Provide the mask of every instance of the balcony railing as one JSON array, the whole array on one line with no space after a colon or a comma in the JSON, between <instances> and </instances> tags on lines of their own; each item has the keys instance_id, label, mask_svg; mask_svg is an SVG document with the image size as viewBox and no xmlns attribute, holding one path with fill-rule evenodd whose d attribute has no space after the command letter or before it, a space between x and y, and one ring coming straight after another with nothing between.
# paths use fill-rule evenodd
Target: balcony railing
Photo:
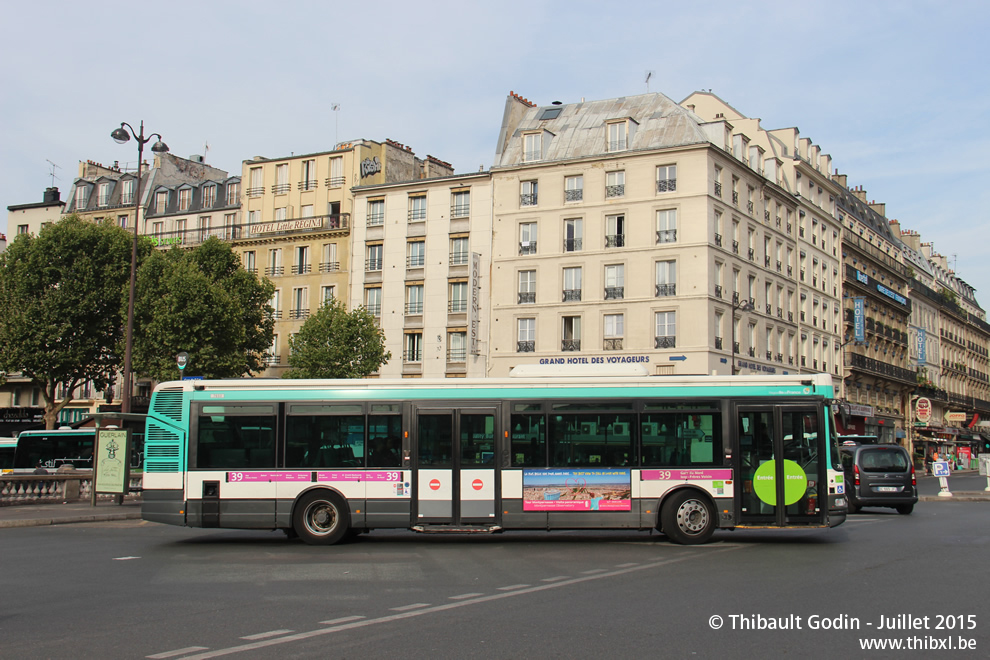
<instances>
[{"instance_id":1,"label":"balcony railing","mask_svg":"<svg viewBox=\"0 0 990 660\"><path fill-rule=\"evenodd\" d=\"M446 359L448 363L457 363L466 362L467 349L463 347L458 348L448 348Z\"/></svg>"},{"instance_id":2,"label":"balcony railing","mask_svg":"<svg viewBox=\"0 0 990 660\"><path fill-rule=\"evenodd\" d=\"M655 349L668 348L676 348L676 340L675 336L655 336Z\"/></svg>"},{"instance_id":3,"label":"balcony railing","mask_svg":"<svg viewBox=\"0 0 990 660\"><path fill-rule=\"evenodd\" d=\"M457 218L468 217L470 213L470 204L453 204L451 207L451 218Z\"/></svg>"},{"instance_id":4,"label":"balcony railing","mask_svg":"<svg viewBox=\"0 0 990 660\"><path fill-rule=\"evenodd\" d=\"M408 255L406 261L406 266L409 268L416 268L423 267L425 263L425 254Z\"/></svg>"},{"instance_id":5,"label":"balcony railing","mask_svg":"<svg viewBox=\"0 0 990 660\"><path fill-rule=\"evenodd\" d=\"M311 264L298 264L291 267L291 274L297 275L304 274L309 274L311 271Z\"/></svg>"},{"instance_id":6,"label":"balcony railing","mask_svg":"<svg viewBox=\"0 0 990 660\"><path fill-rule=\"evenodd\" d=\"M536 292L518 292L518 304L534 304L536 301Z\"/></svg>"},{"instance_id":7,"label":"balcony railing","mask_svg":"<svg viewBox=\"0 0 990 660\"><path fill-rule=\"evenodd\" d=\"M583 201L583 189L571 189L569 190L565 190L565 202Z\"/></svg>"},{"instance_id":8,"label":"balcony railing","mask_svg":"<svg viewBox=\"0 0 990 660\"><path fill-rule=\"evenodd\" d=\"M381 303L366 303L364 306L367 311L375 317L381 317Z\"/></svg>"},{"instance_id":9,"label":"balcony railing","mask_svg":"<svg viewBox=\"0 0 990 660\"><path fill-rule=\"evenodd\" d=\"M732 243L732 249L735 254L739 254L739 243L737 240L733 240Z\"/></svg>"},{"instance_id":10,"label":"balcony railing","mask_svg":"<svg viewBox=\"0 0 990 660\"><path fill-rule=\"evenodd\" d=\"M448 313L462 313L467 311L468 307L468 301L465 299L456 299L448 301Z\"/></svg>"},{"instance_id":11,"label":"balcony railing","mask_svg":"<svg viewBox=\"0 0 990 660\"><path fill-rule=\"evenodd\" d=\"M565 252L569 252L580 251L583 247L583 238L572 238L570 239L564 239L563 248Z\"/></svg>"},{"instance_id":12,"label":"balcony railing","mask_svg":"<svg viewBox=\"0 0 990 660\"><path fill-rule=\"evenodd\" d=\"M273 354L269 353L264 355L263 359L265 366L276 366L280 364L280 356L277 354Z\"/></svg>"},{"instance_id":13,"label":"balcony railing","mask_svg":"<svg viewBox=\"0 0 990 660\"><path fill-rule=\"evenodd\" d=\"M366 260L366 264L365 271L382 271L382 257L377 258L370 258Z\"/></svg>"},{"instance_id":14,"label":"balcony railing","mask_svg":"<svg viewBox=\"0 0 990 660\"><path fill-rule=\"evenodd\" d=\"M624 196L624 184L619 184L615 185L606 185L605 196L607 198L612 198Z\"/></svg>"},{"instance_id":15,"label":"balcony railing","mask_svg":"<svg viewBox=\"0 0 990 660\"><path fill-rule=\"evenodd\" d=\"M466 265L468 262L468 252L451 252L449 255L449 265L453 266L460 265Z\"/></svg>"},{"instance_id":16,"label":"balcony railing","mask_svg":"<svg viewBox=\"0 0 990 660\"><path fill-rule=\"evenodd\" d=\"M273 194L283 194L288 193L291 189L291 184L285 183L281 184L273 184L271 189Z\"/></svg>"},{"instance_id":17,"label":"balcony railing","mask_svg":"<svg viewBox=\"0 0 990 660\"><path fill-rule=\"evenodd\" d=\"M528 242L520 242L519 247L519 255L527 255L536 254L537 248L537 241L530 241Z\"/></svg>"},{"instance_id":18,"label":"balcony railing","mask_svg":"<svg viewBox=\"0 0 990 660\"><path fill-rule=\"evenodd\" d=\"M677 230L675 229L667 229L665 230L658 230L656 233L656 244L676 242Z\"/></svg>"},{"instance_id":19,"label":"balcony railing","mask_svg":"<svg viewBox=\"0 0 990 660\"><path fill-rule=\"evenodd\" d=\"M561 351L581 351L581 339L563 339Z\"/></svg>"},{"instance_id":20,"label":"balcony railing","mask_svg":"<svg viewBox=\"0 0 990 660\"><path fill-rule=\"evenodd\" d=\"M416 302L409 302L405 303L404 311L406 315L419 315L423 314L424 305L422 301L418 301Z\"/></svg>"},{"instance_id":21,"label":"balcony railing","mask_svg":"<svg viewBox=\"0 0 990 660\"><path fill-rule=\"evenodd\" d=\"M723 288L721 285L716 285L715 288L715 297L720 299L722 298Z\"/></svg>"},{"instance_id":22,"label":"balcony railing","mask_svg":"<svg viewBox=\"0 0 990 660\"><path fill-rule=\"evenodd\" d=\"M580 301L581 297L582 289L564 289L562 295L562 302L576 301Z\"/></svg>"},{"instance_id":23,"label":"balcony railing","mask_svg":"<svg viewBox=\"0 0 990 660\"><path fill-rule=\"evenodd\" d=\"M604 338L603 350L623 350L623 338Z\"/></svg>"},{"instance_id":24,"label":"balcony railing","mask_svg":"<svg viewBox=\"0 0 990 660\"><path fill-rule=\"evenodd\" d=\"M723 341L722 337L715 337L715 348L720 351L723 347Z\"/></svg>"},{"instance_id":25,"label":"balcony railing","mask_svg":"<svg viewBox=\"0 0 990 660\"><path fill-rule=\"evenodd\" d=\"M250 187L245 189L245 194L249 197L258 197L263 196L264 192L264 187Z\"/></svg>"},{"instance_id":26,"label":"balcony railing","mask_svg":"<svg viewBox=\"0 0 990 660\"><path fill-rule=\"evenodd\" d=\"M310 314L310 308L300 308L298 309L291 309L290 312L289 318L297 320L301 319L305 319L309 318Z\"/></svg>"},{"instance_id":27,"label":"balcony railing","mask_svg":"<svg viewBox=\"0 0 990 660\"><path fill-rule=\"evenodd\" d=\"M271 277L284 275L284 266L269 266L265 268L265 275Z\"/></svg>"},{"instance_id":28,"label":"balcony railing","mask_svg":"<svg viewBox=\"0 0 990 660\"><path fill-rule=\"evenodd\" d=\"M714 185L714 195L717 197L721 198L722 194L722 186L721 182L715 182Z\"/></svg>"},{"instance_id":29,"label":"balcony railing","mask_svg":"<svg viewBox=\"0 0 990 660\"><path fill-rule=\"evenodd\" d=\"M402 356L402 360L405 362L414 362L414 363L422 361L422 349L411 349L403 351Z\"/></svg>"},{"instance_id":30,"label":"balcony railing","mask_svg":"<svg viewBox=\"0 0 990 660\"><path fill-rule=\"evenodd\" d=\"M534 193L530 194L520 194L520 206L533 206L537 205L538 198L538 194Z\"/></svg>"},{"instance_id":31,"label":"balcony railing","mask_svg":"<svg viewBox=\"0 0 990 660\"><path fill-rule=\"evenodd\" d=\"M623 299L624 295L624 287L620 286L615 286L611 287L606 287L604 293L604 300L619 299Z\"/></svg>"},{"instance_id":32,"label":"balcony railing","mask_svg":"<svg viewBox=\"0 0 990 660\"><path fill-rule=\"evenodd\" d=\"M659 284L655 285L656 297L672 296L676 295L676 283L667 283L665 284ZM720 297L721 292L720 287L716 287L718 297Z\"/></svg>"},{"instance_id":33,"label":"balcony railing","mask_svg":"<svg viewBox=\"0 0 990 660\"><path fill-rule=\"evenodd\" d=\"M367 221L366 225L369 227L376 226L380 226L384 225L384 213L377 213L373 214L369 214L367 217Z\"/></svg>"},{"instance_id":34,"label":"balcony railing","mask_svg":"<svg viewBox=\"0 0 990 660\"><path fill-rule=\"evenodd\" d=\"M917 372L873 359L857 353L852 353L849 363L852 367L862 369L877 374L890 377L905 382L916 383L917 379Z\"/></svg>"},{"instance_id":35,"label":"balcony railing","mask_svg":"<svg viewBox=\"0 0 990 660\"><path fill-rule=\"evenodd\" d=\"M408 221L410 222L425 221L427 217L426 209L410 209L408 212Z\"/></svg>"},{"instance_id":36,"label":"balcony railing","mask_svg":"<svg viewBox=\"0 0 990 660\"><path fill-rule=\"evenodd\" d=\"M624 234L612 234L605 236L605 247L610 248L623 247L625 243L625 238Z\"/></svg>"},{"instance_id":37,"label":"balcony railing","mask_svg":"<svg viewBox=\"0 0 990 660\"><path fill-rule=\"evenodd\" d=\"M319 268L319 272L324 273L340 271L340 262L321 262Z\"/></svg>"},{"instance_id":38,"label":"balcony railing","mask_svg":"<svg viewBox=\"0 0 990 660\"><path fill-rule=\"evenodd\" d=\"M661 179L657 181L657 193L672 192L676 191L676 179Z\"/></svg>"},{"instance_id":39,"label":"balcony railing","mask_svg":"<svg viewBox=\"0 0 990 660\"><path fill-rule=\"evenodd\" d=\"M328 177L325 181L326 187L330 188L343 187L346 181L346 178L342 176L337 177Z\"/></svg>"},{"instance_id":40,"label":"balcony railing","mask_svg":"<svg viewBox=\"0 0 990 660\"><path fill-rule=\"evenodd\" d=\"M318 187L318 183L316 179L311 179L298 182L298 189L303 191L314 190Z\"/></svg>"},{"instance_id":41,"label":"balcony railing","mask_svg":"<svg viewBox=\"0 0 990 660\"><path fill-rule=\"evenodd\" d=\"M517 341L517 352L523 353L524 352L535 352L535 340L528 340L526 341Z\"/></svg>"}]
</instances>

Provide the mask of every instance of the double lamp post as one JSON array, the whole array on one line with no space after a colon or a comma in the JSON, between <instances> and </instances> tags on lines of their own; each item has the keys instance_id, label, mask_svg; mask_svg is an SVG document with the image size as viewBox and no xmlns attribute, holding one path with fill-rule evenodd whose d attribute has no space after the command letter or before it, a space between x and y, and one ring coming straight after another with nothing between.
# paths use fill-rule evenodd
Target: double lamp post
<instances>
[{"instance_id":1,"label":"double lamp post","mask_svg":"<svg viewBox=\"0 0 990 660\"><path fill-rule=\"evenodd\" d=\"M152 153L159 154L168 152L168 146L163 142L161 134L153 133L145 138L143 120L138 131L126 122L122 122L120 127L111 132L111 137L119 144L127 143L133 135L138 147L138 163L134 199L133 239L131 261L124 364L122 382L121 413L131 413L131 400L133 391L132 374L132 355L134 328L138 239L138 227L141 203L143 150L145 144L154 138L158 139L151 147Z\"/></svg>"}]
</instances>

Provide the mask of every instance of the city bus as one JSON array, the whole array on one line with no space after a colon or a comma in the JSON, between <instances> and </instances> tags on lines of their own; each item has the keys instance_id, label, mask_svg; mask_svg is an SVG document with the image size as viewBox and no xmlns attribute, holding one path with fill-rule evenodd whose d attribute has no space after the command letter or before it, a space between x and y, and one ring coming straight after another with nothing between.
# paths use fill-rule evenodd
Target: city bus
<instances>
[{"instance_id":1,"label":"city bus","mask_svg":"<svg viewBox=\"0 0 990 660\"><path fill-rule=\"evenodd\" d=\"M71 465L74 469L92 470L92 458L95 440L96 427L68 428L64 427L55 430L35 429L22 431L18 436L13 454L11 469L15 472L31 472L40 464L47 470L54 471L64 465ZM141 470L143 431L143 427L132 434L131 471Z\"/></svg>"},{"instance_id":2,"label":"city bus","mask_svg":"<svg viewBox=\"0 0 990 660\"><path fill-rule=\"evenodd\" d=\"M161 383L153 392L146 428L142 515L145 520L192 527L281 530L310 544L330 544L373 529L398 528L420 532L489 533L510 530L604 529L659 530L675 543L706 543L716 529L767 528L827 528L843 523L847 511L831 407L832 381L827 374L785 376L575 377L438 380L205 380Z\"/></svg>"},{"instance_id":3,"label":"city bus","mask_svg":"<svg viewBox=\"0 0 990 660\"><path fill-rule=\"evenodd\" d=\"M17 444L17 439L12 437L8 438L0 438L0 474L12 472L14 464L14 456Z\"/></svg>"}]
</instances>

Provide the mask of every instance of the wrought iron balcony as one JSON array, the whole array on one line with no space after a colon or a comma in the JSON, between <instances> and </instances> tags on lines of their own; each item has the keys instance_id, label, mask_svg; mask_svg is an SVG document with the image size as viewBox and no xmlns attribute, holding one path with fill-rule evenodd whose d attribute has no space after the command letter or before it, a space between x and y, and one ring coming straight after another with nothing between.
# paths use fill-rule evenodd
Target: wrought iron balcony
<instances>
[{"instance_id":1,"label":"wrought iron balcony","mask_svg":"<svg viewBox=\"0 0 990 660\"><path fill-rule=\"evenodd\" d=\"M536 301L536 292L518 292L518 304L534 304Z\"/></svg>"},{"instance_id":2,"label":"wrought iron balcony","mask_svg":"<svg viewBox=\"0 0 990 660\"><path fill-rule=\"evenodd\" d=\"M672 192L676 191L676 178L671 179L662 179L657 181L657 193Z\"/></svg>"},{"instance_id":3,"label":"wrought iron balcony","mask_svg":"<svg viewBox=\"0 0 990 660\"><path fill-rule=\"evenodd\" d=\"M331 188L341 187L345 185L346 178L341 176L342 177L328 177L325 181L326 187Z\"/></svg>"},{"instance_id":4,"label":"wrought iron balcony","mask_svg":"<svg viewBox=\"0 0 990 660\"><path fill-rule=\"evenodd\" d=\"M623 338L605 338L604 341L603 350L622 350L623 346Z\"/></svg>"},{"instance_id":5,"label":"wrought iron balcony","mask_svg":"<svg viewBox=\"0 0 990 660\"><path fill-rule=\"evenodd\" d=\"M625 238L624 234L612 234L605 236L605 247L610 248L623 247L625 243Z\"/></svg>"},{"instance_id":6,"label":"wrought iron balcony","mask_svg":"<svg viewBox=\"0 0 990 660\"><path fill-rule=\"evenodd\" d=\"M410 268L414 268L423 267L425 263L425 254L408 255L406 261L406 266Z\"/></svg>"},{"instance_id":7,"label":"wrought iron balcony","mask_svg":"<svg viewBox=\"0 0 990 660\"><path fill-rule=\"evenodd\" d=\"M324 273L340 271L340 262L321 262L319 268L319 272Z\"/></svg>"},{"instance_id":8,"label":"wrought iron balcony","mask_svg":"<svg viewBox=\"0 0 990 660\"><path fill-rule=\"evenodd\" d=\"M376 317L381 317L381 303L373 303L371 304L365 304L364 306L367 311L371 314Z\"/></svg>"},{"instance_id":9,"label":"wrought iron balcony","mask_svg":"<svg viewBox=\"0 0 990 660\"><path fill-rule=\"evenodd\" d=\"M533 206L537 205L538 199L538 194L534 193L530 194L520 194L520 206Z\"/></svg>"},{"instance_id":10,"label":"wrought iron balcony","mask_svg":"<svg viewBox=\"0 0 990 660\"><path fill-rule=\"evenodd\" d=\"M655 336L655 349L668 348L676 348L676 340L675 336Z\"/></svg>"},{"instance_id":11,"label":"wrought iron balcony","mask_svg":"<svg viewBox=\"0 0 990 660\"><path fill-rule=\"evenodd\" d=\"M264 192L264 187L250 187L245 189L245 194L249 197L258 197L263 196Z\"/></svg>"},{"instance_id":12,"label":"wrought iron balcony","mask_svg":"<svg viewBox=\"0 0 990 660\"><path fill-rule=\"evenodd\" d=\"M451 252L449 255L449 265L453 266L460 265L464 265L468 264L468 252L464 251L462 252Z\"/></svg>"},{"instance_id":13,"label":"wrought iron balcony","mask_svg":"<svg viewBox=\"0 0 990 660\"><path fill-rule=\"evenodd\" d=\"M407 214L409 222L425 221L427 216L426 209L424 208L420 208L416 209L410 209Z\"/></svg>"},{"instance_id":14,"label":"wrought iron balcony","mask_svg":"<svg viewBox=\"0 0 990 660\"><path fill-rule=\"evenodd\" d=\"M605 195L606 198L612 198L624 196L624 184L619 184L615 185L610 185L606 186Z\"/></svg>"},{"instance_id":15,"label":"wrought iron balcony","mask_svg":"<svg viewBox=\"0 0 990 660\"><path fill-rule=\"evenodd\" d=\"M446 361L449 363L458 363L466 361L466 348L462 347L458 348L448 348L447 351Z\"/></svg>"},{"instance_id":16,"label":"wrought iron balcony","mask_svg":"<svg viewBox=\"0 0 990 660\"><path fill-rule=\"evenodd\" d=\"M582 289L565 289L563 291L562 302L576 301L580 301Z\"/></svg>"},{"instance_id":17,"label":"wrought iron balcony","mask_svg":"<svg viewBox=\"0 0 990 660\"><path fill-rule=\"evenodd\" d=\"M720 337L715 337L715 348L720 351L723 347L723 339Z\"/></svg>"},{"instance_id":18,"label":"wrought iron balcony","mask_svg":"<svg viewBox=\"0 0 990 660\"><path fill-rule=\"evenodd\" d=\"M382 271L382 258L380 257L378 258L372 258L366 260L366 271Z\"/></svg>"},{"instance_id":19,"label":"wrought iron balcony","mask_svg":"<svg viewBox=\"0 0 990 660\"><path fill-rule=\"evenodd\" d=\"M561 351L580 351L581 347L581 343L580 339L563 339Z\"/></svg>"},{"instance_id":20,"label":"wrought iron balcony","mask_svg":"<svg viewBox=\"0 0 990 660\"><path fill-rule=\"evenodd\" d=\"M277 354L268 353L264 355L263 361L266 366L276 366L280 364L280 356Z\"/></svg>"},{"instance_id":21,"label":"wrought iron balcony","mask_svg":"<svg viewBox=\"0 0 990 660\"><path fill-rule=\"evenodd\" d=\"M569 252L580 251L583 246L583 238L572 238L570 239L564 239L563 248L565 252Z\"/></svg>"},{"instance_id":22,"label":"wrought iron balcony","mask_svg":"<svg viewBox=\"0 0 990 660\"><path fill-rule=\"evenodd\" d=\"M273 184L271 189L273 194L284 194L289 192L291 188L291 184L285 183L281 184Z\"/></svg>"},{"instance_id":23,"label":"wrought iron balcony","mask_svg":"<svg viewBox=\"0 0 990 660\"><path fill-rule=\"evenodd\" d=\"M748 348L748 355L755 358L755 348L751 346L751 347Z\"/></svg>"},{"instance_id":24,"label":"wrought iron balcony","mask_svg":"<svg viewBox=\"0 0 990 660\"><path fill-rule=\"evenodd\" d=\"M739 254L739 243L737 240L733 240L732 243L732 247L733 251L735 254Z\"/></svg>"},{"instance_id":25,"label":"wrought iron balcony","mask_svg":"<svg viewBox=\"0 0 990 660\"><path fill-rule=\"evenodd\" d=\"M367 217L367 226L380 226L384 225L384 213L376 213L374 214L369 214Z\"/></svg>"},{"instance_id":26,"label":"wrought iron balcony","mask_svg":"<svg viewBox=\"0 0 990 660\"><path fill-rule=\"evenodd\" d=\"M656 233L656 240L657 244L666 243L676 242L677 230L675 229L668 229L666 230L658 230Z\"/></svg>"},{"instance_id":27,"label":"wrought iron balcony","mask_svg":"<svg viewBox=\"0 0 990 660\"><path fill-rule=\"evenodd\" d=\"M732 194L732 204L738 206L739 198L739 194L737 191L733 191Z\"/></svg>"},{"instance_id":28,"label":"wrought iron balcony","mask_svg":"<svg viewBox=\"0 0 990 660\"><path fill-rule=\"evenodd\" d=\"M422 349L409 349L402 352L402 358L403 362L412 362L414 363L422 361Z\"/></svg>"},{"instance_id":29,"label":"wrought iron balcony","mask_svg":"<svg viewBox=\"0 0 990 660\"><path fill-rule=\"evenodd\" d=\"M716 232L715 237L715 243L717 247L722 247L722 235Z\"/></svg>"},{"instance_id":30,"label":"wrought iron balcony","mask_svg":"<svg viewBox=\"0 0 990 660\"><path fill-rule=\"evenodd\" d=\"M422 300L417 302L406 302L404 309L404 313L407 315L419 315L423 314L423 304Z\"/></svg>"},{"instance_id":31,"label":"wrought iron balcony","mask_svg":"<svg viewBox=\"0 0 990 660\"><path fill-rule=\"evenodd\" d=\"M751 261L755 261L755 249L753 248L748 248L748 259Z\"/></svg>"},{"instance_id":32,"label":"wrought iron balcony","mask_svg":"<svg viewBox=\"0 0 990 660\"><path fill-rule=\"evenodd\" d=\"M722 297L722 292L723 290L721 285L716 285L715 288L715 297L721 299Z\"/></svg>"},{"instance_id":33,"label":"wrought iron balcony","mask_svg":"<svg viewBox=\"0 0 990 660\"><path fill-rule=\"evenodd\" d=\"M565 190L565 202L583 201L583 189L571 189L569 190Z\"/></svg>"},{"instance_id":34,"label":"wrought iron balcony","mask_svg":"<svg viewBox=\"0 0 990 660\"><path fill-rule=\"evenodd\" d=\"M529 255L536 254L537 250L537 241L530 241L528 242L520 242L519 247L519 255Z\"/></svg>"},{"instance_id":35,"label":"wrought iron balcony","mask_svg":"<svg viewBox=\"0 0 990 660\"><path fill-rule=\"evenodd\" d=\"M453 313L462 313L467 311L468 307L468 301L465 299L456 299L448 301L448 312Z\"/></svg>"},{"instance_id":36,"label":"wrought iron balcony","mask_svg":"<svg viewBox=\"0 0 990 660\"><path fill-rule=\"evenodd\" d=\"M276 276L280 276L284 274L284 266L270 266L265 268L265 275L271 277Z\"/></svg>"},{"instance_id":37,"label":"wrought iron balcony","mask_svg":"<svg viewBox=\"0 0 990 660\"><path fill-rule=\"evenodd\" d=\"M309 318L310 314L310 308L300 308L298 309L291 309L290 312L289 318L297 320L301 319L305 319Z\"/></svg>"},{"instance_id":38,"label":"wrought iron balcony","mask_svg":"<svg viewBox=\"0 0 990 660\"><path fill-rule=\"evenodd\" d=\"M451 218L457 218L468 217L470 213L470 206L469 202L464 204L453 204L451 207Z\"/></svg>"},{"instance_id":39,"label":"wrought iron balcony","mask_svg":"<svg viewBox=\"0 0 990 660\"><path fill-rule=\"evenodd\" d=\"M624 287L618 286L620 287L606 287L605 290L604 299L608 300L613 299L623 299L624 295Z\"/></svg>"},{"instance_id":40,"label":"wrought iron balcony","mask_svg":"<svg viewBox=\"0 0 990 660\"><path fill-rule=\"evenodd\" d=\"M716 181L714 184L714 195L717 197L721 198L722 194L722 186L721 182Z\"/></svg>"},{"instance_id":41,"label":"wrought iron balcony","mask_svg":"<svg viewBox=\"0 0 990 660\"><path fill-rule=\"evenodd\" d=\"M517 352L523 353L524 352L535 352L535 340L529 340L527 341L517 341Z\"/></svg>"},{"instance_id":42,"label":"wrought iron balcony","mask_svg":"<svg viewBox=\"0 0 990 660\"><path fill-rule=\"evenodd\" d=\"M659 284L655 285L656 297L675 296L676 294L676 283L666 283L664 284ZM720 298L720 290L719 290L717 294ZM718 290L721 287L717 287Z\"/></svg>"},{"instance_id":43,"label":"wrought iron balcony","mask_svg":"<svg viewBox=\"0 0 990 660\"><path fill-rule=\"evenodd\" d=\"M297 186L299 190L303 191L314 190L318 187L318 183L316 179L311 179L298 182Z\"/></svg>"}]
</instances>

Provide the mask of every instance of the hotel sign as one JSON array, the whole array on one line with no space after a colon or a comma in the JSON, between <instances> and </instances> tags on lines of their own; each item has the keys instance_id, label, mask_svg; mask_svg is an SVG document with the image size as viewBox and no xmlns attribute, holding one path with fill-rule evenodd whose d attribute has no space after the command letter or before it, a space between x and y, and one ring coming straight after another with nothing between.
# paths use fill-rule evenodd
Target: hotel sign
<instances>
[{"instance_id":1,"label":"hotel sign","mask_svg":"<svg viewBox=\"0 0 990 660\"><path fill-rule=\"evenodd\" d=\"M468 312L469 334L469 352L473 355L481 355L480 327L481 307L481 253L471 253L471 265L469 279L469 292L470 296Z\"/></svg>"},{"instance_id":2,"label":"hotel sign","mask_svg":"<svg viewBox=\"0 0 990 660\"><path fill-rule=\"evenodd\" d=\"M324 218L320 217L286 221L263 223L253 225L251 230L253 234L261 234L293 231L323 228Z\"/></svg>"}]
</instances>

